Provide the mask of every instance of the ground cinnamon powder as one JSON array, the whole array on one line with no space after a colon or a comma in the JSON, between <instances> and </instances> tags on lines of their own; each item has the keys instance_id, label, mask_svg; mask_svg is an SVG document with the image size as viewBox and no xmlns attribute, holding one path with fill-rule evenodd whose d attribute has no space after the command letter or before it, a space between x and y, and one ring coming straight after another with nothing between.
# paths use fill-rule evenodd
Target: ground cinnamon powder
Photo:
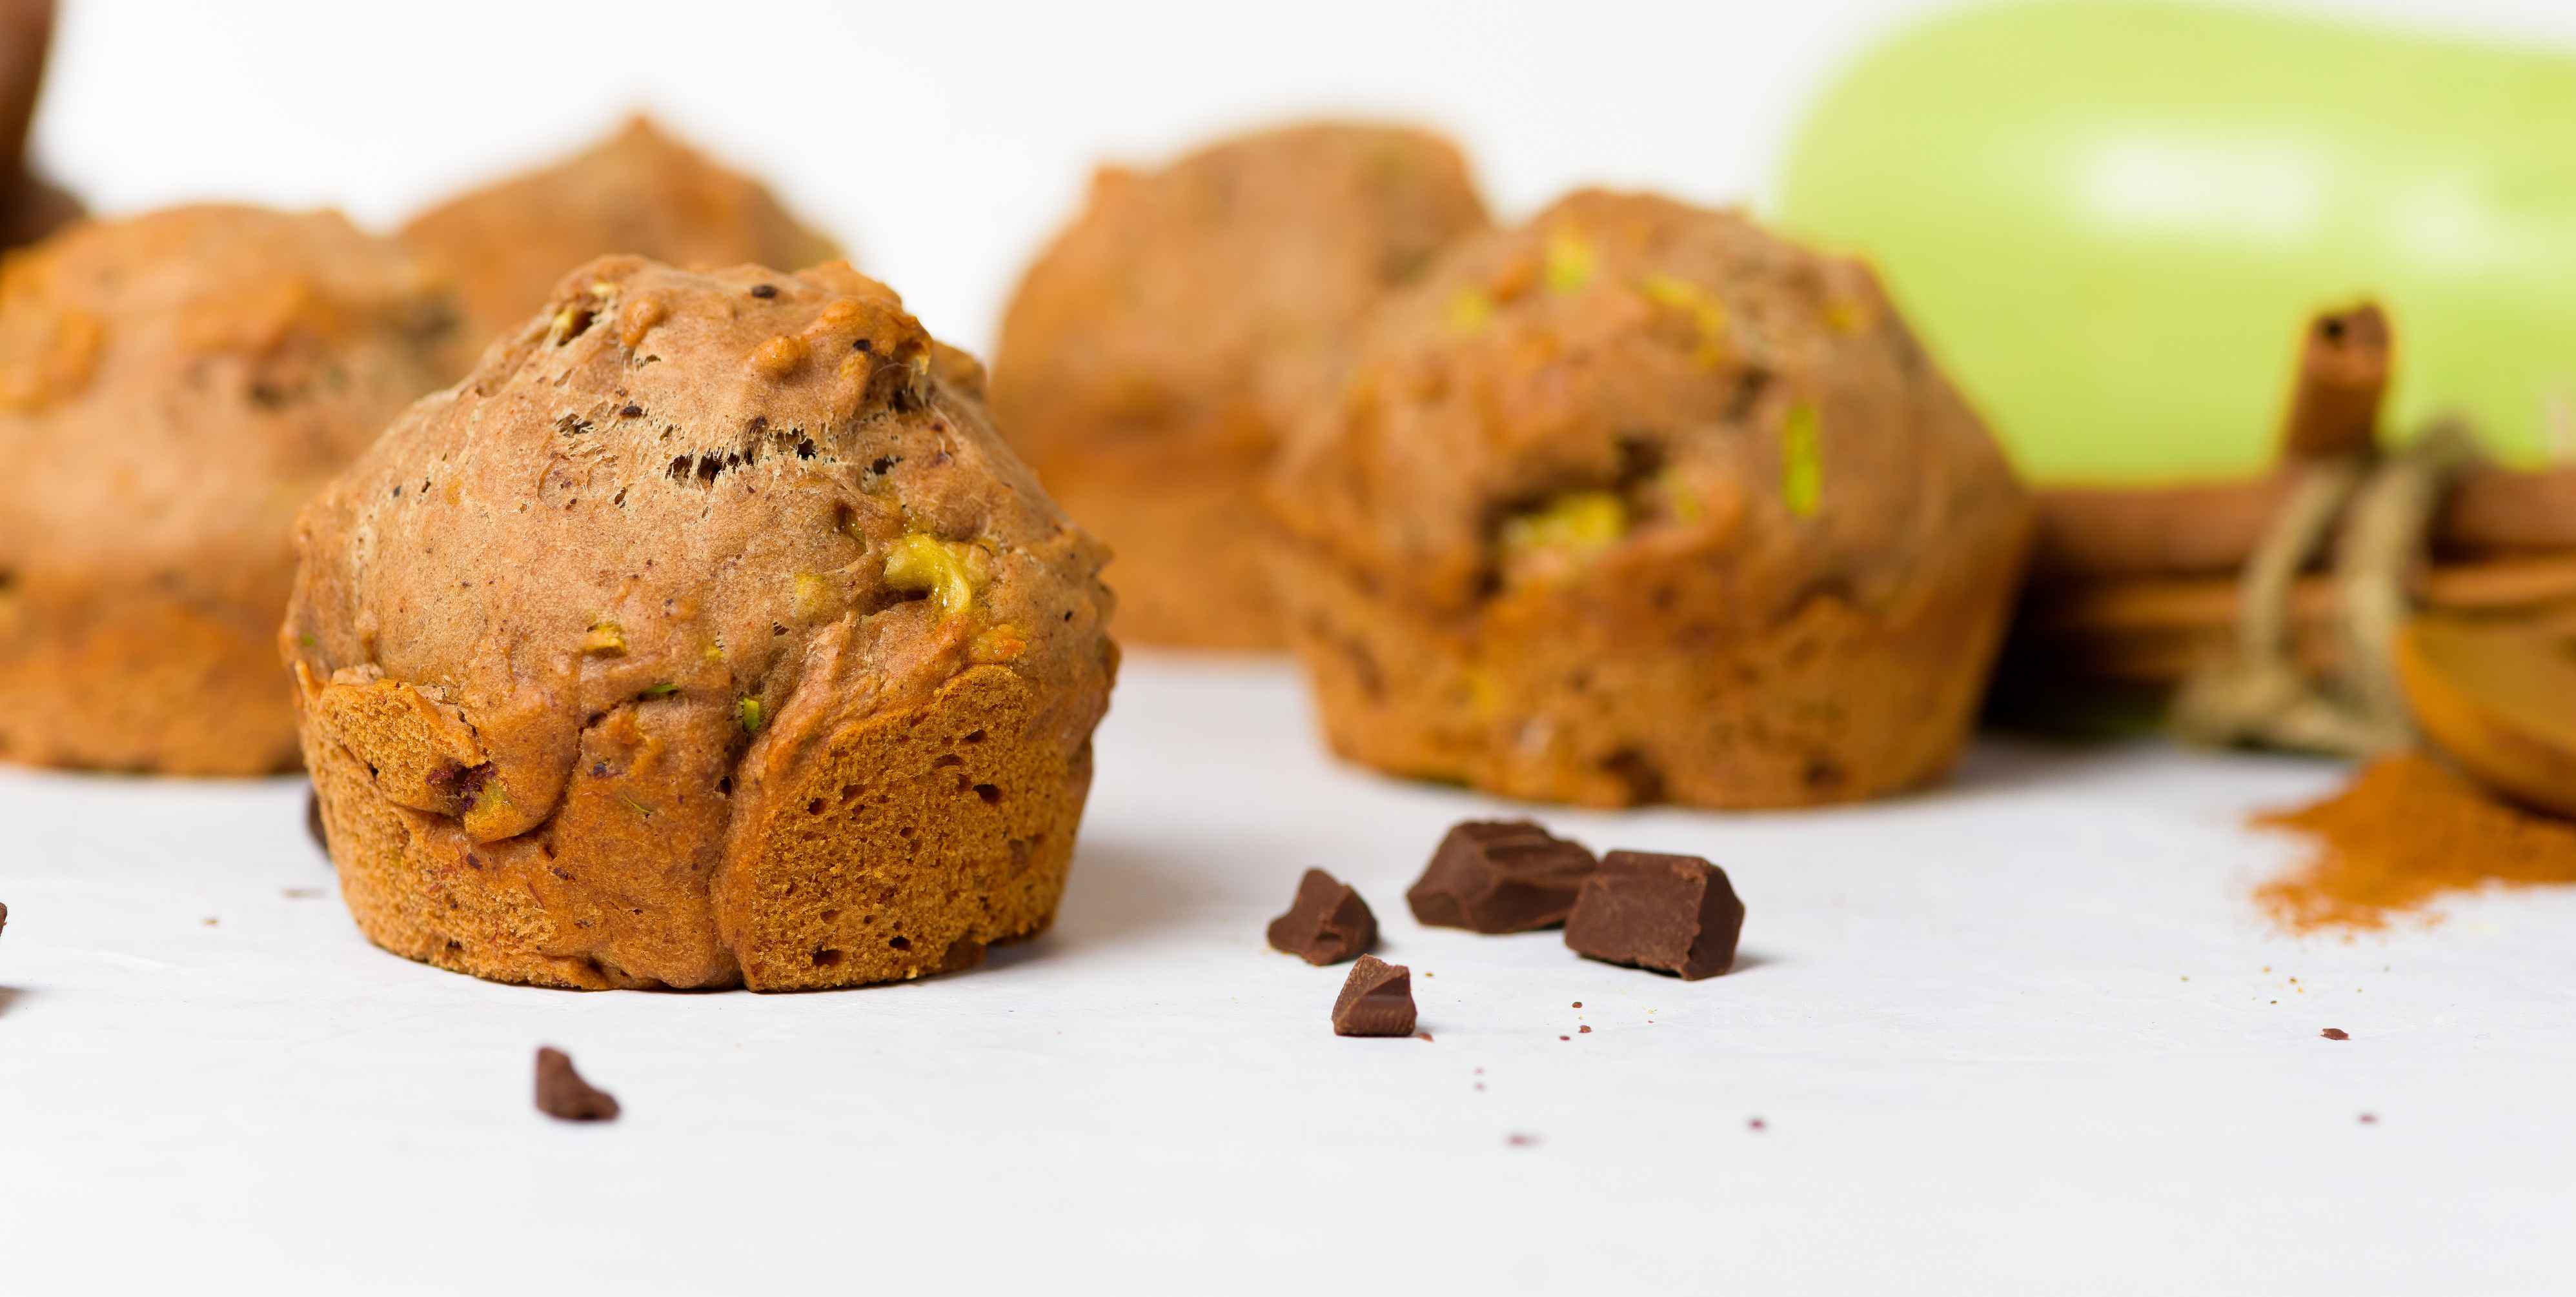
<instances>
[{"instance_id":1,"label":"ground cinnamon powder","mask_svg":"<svg viewBox=\"0 0 2576 1297\"><path fill-rule=\"evenodd\" d=\"M2326 928L2383 929L2396 914L2418 909L2442 893L2498 885L2576 883L2576 824L2524 811L2494 797L2425 755L2408 754L2381 758L2363 767L2344 791L2306 807L2259 814L2254 823L2299 831L2315 837L2320 851L2308 864L2257 889L2257 901L2282 925L2300 933Z\"/></svg>"}]
</instances>

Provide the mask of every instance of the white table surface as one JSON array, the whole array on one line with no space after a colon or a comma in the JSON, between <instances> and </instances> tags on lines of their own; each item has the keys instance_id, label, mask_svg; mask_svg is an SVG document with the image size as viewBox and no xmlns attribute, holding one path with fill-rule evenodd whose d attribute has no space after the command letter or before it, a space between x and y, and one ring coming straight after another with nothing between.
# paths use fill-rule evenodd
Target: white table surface
<instances>
[{"instance_id":1,"label":"white table surface","mask_svg":"<svg viewBox=\"0 0 2576 1297\"><path fill-rule=\"evenodd\" d=\"M1116 698L1069 896L1054 932L971 973L907 986L788 996L553 992L488 984L384 955L361 940L328 889L294 783L190 784L0 772L0 1221L0 1292L762 1292L937 1291L1394 1292L2547 1293L2576 1283L2576 890L2460 900L2441 925L2349 940L2279 935L2248 899L2300 846L2239 827L2244 812L2332 787L2334 766L2134 748L2076 751L1989 740L1947 789L1887 804L1801 815L1545 814L1589 844L1702 852L1725 864L1751 910L1738 972L1696 985L1575 959L1552 933L1497 939L1415 925L1400 896L1447 823L1500 808L1463 792L1388 783L1327 761L1285 671L1136 658ZM1335 1038L1326 1013L1343 974L1266 950L1262 930L1310 863L1354 881L1381 916L1384 956L1410 965L1429 1042ZM615 1124L566 1126L530 1108L531 1050L555 1042L626 1106Z\"/></svg>"}]
</instances>

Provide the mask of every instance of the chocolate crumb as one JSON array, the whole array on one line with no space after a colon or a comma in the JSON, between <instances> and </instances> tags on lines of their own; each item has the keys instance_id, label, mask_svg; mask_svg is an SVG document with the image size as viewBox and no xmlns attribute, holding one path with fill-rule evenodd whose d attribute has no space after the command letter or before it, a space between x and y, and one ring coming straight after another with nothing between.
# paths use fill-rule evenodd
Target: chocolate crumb
<instances>
[{"instance_id":1,"label":"chocolate crumb","mask_svg":"<svg viewBox=\"0 0 2576 1297\"><path fill-rule=\"evenodd\" d=\"M1760 1132L1767 1129L1767 1123L1764 1118L1757 1116L1749 1119L1747 1124L1749 1131Z\"/></svg>"},{"instance_id":2,"label":"chocolate crumb","mask_svg":"<svg viewBox=\"0 0 2576 1297\"><path fill-rule=\"evenodd\" d=\"M2321 1036L2329 1040L2342 1041L2350 1039L2349 1034L2341 1028L2329 1027L2322 1030Z\"/></svg>"},{"instance_id":3,"label":"chocolate crumb","mask_svg":"<svg viewBox=\"0 0 2576 1297\"><path fill-rule=\"evenodd\" d=\"M612 1120L619 1115L620 1107L614 1097L586 1082L575 1069L567 1054L551 1047L540 1047L535 1054L535 1104L539 1111L557 1119L569 1121L593 1121Z\"/></svg>"},{"instance_id":4,"label":"chocolate crumb","mask_svg":"<svg viewBox=\"0 0 2576 1297\"><path fill-rule=\"evenodd\" d=\"M640 417L644 412L640 405L629 403L620 408L619 413L621 417L628 418Z\"/></svg>"},{"instance_id":5,"label":"chocolate crumb","mask_svg":"<svg viewBox=\"0 0 2576 1297\"><path fill-rule=\"evenodd\" d=\"M2378 1119L2375 1113L2367 1112L2360 1113L2358 1119L2360 1124L2370 1125L2377 1124Z\"/></svg>"},{"instance_id":6,"label":"chocolate crumb","mask_svg":"<svg viewBox=\"0 0 2576 1297\"><path fill-rule=\"evenodd\" d=\"M764 283L752 287L749 291L751 296L760 299L772 299L778 295L778 289L773 285Z\"/></svg>"},{"instance_id":7,"label":"chocolate crumb","mask_svg":"<svg viewBox=\"0 0 2576 1297\"><path fill-rule=\"evenodd\" d=\"M1558 1037L1560 1041L1571 1041L1571 1036L1562 1034Z\"/></svg>"},{"instance_id":8,"label":"chocolate crumb","mask_svg":"<svg viewBox=\"0 0 2576 1297\"><path fill-rule=\"evenodd\" d=\"M1570 1006L1575 1009L1580 1009L1584 1007L1582 1001L1574 1001Z\"/></svg>"},{"instance_id":9,"label":"chocolate crumb","mask_svg":"<svg viewBox=\"0 0 2576 1297\"><path fill-rule=\"evenodd\" d=\"M1577 1028L1577 1034L1590 1034L1592 1030L1588 1025L1584 1025Z\"/></svg>"},{"instance_id":10,"label":"chocolate crumb","mask_svg":"<svg viewBox=\"0 0 2576 1297\"><path fill-rule=\"evenodd\" d=\"M1506 1136L1506 1145L1510 1147L1532 1147L1537 1145L1540 1141L1538 1136L1525 1133L1512 1133Z\"/></svg>"},{"instance_id":11,"label":"chocolate crumb","mask_svg":"<svg viewBox=\"0 0 2576 1297\"><path fill-rule=\"evenodd\" d=\"M1597 870L1584 880L1565 927L1566 946L1587 958L1645 968L1695 980L1726 973L1733 963L1745 913L1723 870L1699 857L1613 850L1602 859Z\"/></svg>"},{"instance_id":12,"label":"chocolate crumb","mask_svg":"<svg viewBox=\"0 0 2576 1297\"><path fill-rule=\"evenodd\" d=\"M1481 933L1499 934L1543 929L1565 922L1581 884L1597 865L1592 853L1579 844L1552 836L1540 825L1527 821L1465 821L1451 828L1406 896L1415 917L1425 925L1463 928Z\"/></svg>"},{"instance_id":13,"label":"chocolate crumb","mask_svg":"<svg viewBox=\"0 0 2576 1297\"><path fill-rule=\"evenodd\" d=\"M1348 961L1366 952L1375 944L1377 928L1373 913L1356 891L1324 871L1310 868L1305 872L1288 910L1269 923L1266 939L1274 949L1297 956L1317 967Z\"/></svg>"},{"instance_id":14,"label":"chocolate crumb","mask_svg":"<svg viewBox=\"0 0 2576 1297\"><path fill-rule=\"evenodd\" d=\"M1362 955L1353 967L1333 1007L1331 1019L1335 1034L1347 1036L1394 1037L1414 1035L1417 1016L1409 985L1409 970L1405 966L1390 964L1371 955Z\"/></svg>"}]
</instances>

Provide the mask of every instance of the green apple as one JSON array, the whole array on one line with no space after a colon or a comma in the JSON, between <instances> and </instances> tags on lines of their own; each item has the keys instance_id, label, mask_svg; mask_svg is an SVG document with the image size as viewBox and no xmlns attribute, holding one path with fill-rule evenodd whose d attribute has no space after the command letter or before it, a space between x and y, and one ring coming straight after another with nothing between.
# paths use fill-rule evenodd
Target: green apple
<instances>
[{"instance_id":1,"label":"green apple","mask_svg":"<svg viewBox=\"0 0 2576 1297\"><path fill-rule=\"evenodd\" d=\"M1874 261L1909 320L1994 425L2026 476L2039 482L2136 482L2249 473L2270 460L2304 323L2315 312L2374 297L2390 311L2397 343L2389 426L2410 430L2436 412L2461 411L2508 461L2566 455L2576 422L2576 57L2281 14L2155 3L2043 3L1967 9L1913 28L1864 56L1819 98L1792 141L1773 214L1788 232Z\"/></svg>"}]
</instances>

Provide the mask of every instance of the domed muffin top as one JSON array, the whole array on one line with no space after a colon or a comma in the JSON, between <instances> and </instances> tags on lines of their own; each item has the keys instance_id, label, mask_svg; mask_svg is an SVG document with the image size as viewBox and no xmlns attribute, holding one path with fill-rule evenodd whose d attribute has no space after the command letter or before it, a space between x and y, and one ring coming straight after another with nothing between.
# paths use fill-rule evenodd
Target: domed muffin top
<instances>
[{"instance_id":1,"label":"domed muffin top","mask_svg":"<svg viewBox=\"0 0 2576 1297\"><path fill-rule=\"evenodd\" d=\"M76 566L135 572L222 553L239 567L214 579L260 580L282 592L294 512L315 489L369 443L405 404L437 384L436 346L455 320L452 303L397 245L361 233L335 213L291 214L244 207L196 206L80 225L0 260L0 450L26 469L0 478L0 551L51 546Z\"/></svg>"},{"instance_id":2,"label":"domed muffin top","mask_svg":"<svg viewBox=\"0 0 2576 1297\"><path fill-rule=\"evenodd\" d=\"M1743 216L1646 196L1585 190L1560 201L1524 226L1470 237L1371 318L1338 398L1321 402L1284 449L1266 493L1274 515L1296 539L1431 615L1467 613L1494 596L1582 583L1599 594L1678 556L1699 555L1725 569L1727 612L1761 620L1825 588L1867 602L1898 592L1909 565L1956 527L2024 527L2027 505L1984 427L1924 356L1862 264L1819 256L1767 234ZM1626 587L1642 603L1656 582Z\"/></svg>"},{"instance_id":3,"label":"domed muffin top","mask_svg":"<svg viewBox=\"0 0 2576 1297\"><path fill-rule=\"evenodd\" d=\"M452 280L475 330L467 345L477 349L532 310L565 268L604 254L631 253L686 267L755 263L800 268L840 256L828 237L802 224L758 181L729 170L636 116L610 137L560 162L464 194L416 215L399 236Z\"/></svg>"},{"instance_id":4,"label":"domed muffin top","mask_svg":"<svg viewBox=\"0 0 2576 1297\"><path fill-rule=\"evenodd\" d=\"M1153 173L1105 167L1095 175L1086 211L1031 265L1005 320L997 363L997 402L1007 435L1038 459L1078 450L1093 439L1177 429L1203 438L1248 438L1266 448L1274 431L1336 369L1354 323L1386 290L1420 276L1440 249L1487 218L1460 152L1435 134L1393 127L1325 123L1262 132L1218 143Z\"/></svg>"},{"instance_id":5,"label":"domed muffin top","mask_svg":"<svg viewBox=\"0 0 2576 1297\"><path fill-rule=\"evenodd\" d=\"M842 715L916 704L968 664L995 664L1063 690L1085 733L1106 690L1104 554L1060 514L987 423L976 362L934 342L889 289L836 263L789 275L752 267L693 274L634 257L609 257L566 277L545 311L487 354L463 384L418 402L300 521L303 570L286 630L288 654L315 679L406 682L471 729L493 769L467 830L485 841L537 824L559 794L585 724L628 703L675 709L688 742L736 747L787 718L809 684Z\"/></svg>"}]
</instances>

